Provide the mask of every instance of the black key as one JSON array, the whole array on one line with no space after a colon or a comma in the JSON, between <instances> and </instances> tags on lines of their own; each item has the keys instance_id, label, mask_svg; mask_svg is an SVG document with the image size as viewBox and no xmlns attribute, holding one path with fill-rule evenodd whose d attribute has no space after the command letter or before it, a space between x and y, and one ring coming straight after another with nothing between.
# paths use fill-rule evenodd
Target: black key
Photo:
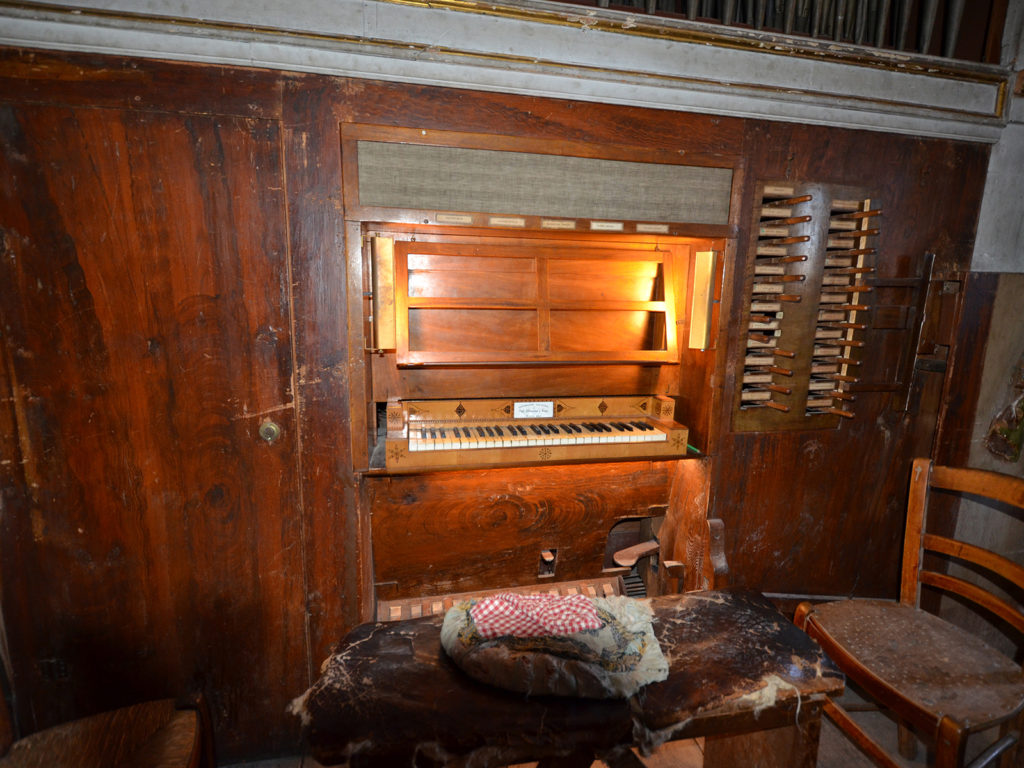
<instances>
[{"instance_id":1,"label":"black key","mask_svg":"<svg viewBox=\"0 0 1024 768\"><path fill-rule=\"evenodd\" d=\"M471 437L471 433L468 427L463 427L462 429L463 433L466 438L470 438Z\"/></svg>"},{"instance_id":2,"label":"black key","mask_svg":"<svg viewBox=\"0 0 1024 768\"><path fill-rule=\"evenodd\" d=\"M476 429L479 436L482 437L486 436L483 428L478 426Z\"/></svg>"},{"instance_id":3,"label":"black key","mask_svg":"<svg viewBox=\"0 0 1024 768\"><path fill-rule=\"evenodd\" d=\"M567 434L573 434L573 431L570 426L566 424L561 424L563 425L560 425L562 430Z\"/></svg>"},{"instance_id":4,"label":"black key","mask_svg":"<svg viewBox=\"0 0 1024 768\"><path fill-rule=\"evenodd\" d=\"M491 426L486 426L488 427L485 427L487 435L491 437L492 437L496 436Z\"/></svg>"},{"instance_id":5,"label":"black key","mask_svg":"<svg viewBox=\"0 0 1024 768\"><path fill-rule=\"evenodd\" d=\"M542 431L538 425L534 424L530 426L533 432L538 435L542 434Z\"/></svg>"},{"instance_id":6,"label":"black key","mask_svg":"<svg viewBox=\"0 0 1024 768\"><path fill-rule=\"evenodd\" d=\"M501 427L496 425L494 428L495 431L498 436L503 436L503 432Z\"/></svg>"}]
</instances>

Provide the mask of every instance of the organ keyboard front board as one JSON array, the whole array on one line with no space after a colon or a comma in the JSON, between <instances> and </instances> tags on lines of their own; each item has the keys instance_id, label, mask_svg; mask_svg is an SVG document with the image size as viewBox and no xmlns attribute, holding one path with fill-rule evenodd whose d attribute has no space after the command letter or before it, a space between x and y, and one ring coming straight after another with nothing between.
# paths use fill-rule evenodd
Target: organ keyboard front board
<instances>
[{"instance_id":1,"label":"organ keyboard front board","mask_svg":"<svg viewBox=\"0 0 1024 768\"><path fill-rule=\"evenodd\" d=\"M385 453L386 469L392 473L622 459L660 459L684 457L687 450L688 428L673 421L674 400L661 396L620 396L612 397L570 397L558 399L507 399L398 401L387 403Z\"/></svg>"}]
</instances>

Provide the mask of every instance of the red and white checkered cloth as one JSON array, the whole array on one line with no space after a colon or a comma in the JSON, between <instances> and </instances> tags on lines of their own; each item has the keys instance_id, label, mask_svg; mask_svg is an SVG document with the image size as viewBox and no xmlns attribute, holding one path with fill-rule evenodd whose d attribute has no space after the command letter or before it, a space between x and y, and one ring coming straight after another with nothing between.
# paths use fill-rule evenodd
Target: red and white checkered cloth
<instances>
[{"instance_id":1,"label":"red and white checkered cloth","mask_svg":"<svg viewBox=\"0 0 1024 768\"><path fill-rule=\"evenodd\" d=\"M501 636L532 637L570 634L590 629L600 629L602 622L592 601L583 595L526 595L514 593L500 593L480 600L470 608L470 613L480 635L487 639Z\"/></svg>"}]
</instances>

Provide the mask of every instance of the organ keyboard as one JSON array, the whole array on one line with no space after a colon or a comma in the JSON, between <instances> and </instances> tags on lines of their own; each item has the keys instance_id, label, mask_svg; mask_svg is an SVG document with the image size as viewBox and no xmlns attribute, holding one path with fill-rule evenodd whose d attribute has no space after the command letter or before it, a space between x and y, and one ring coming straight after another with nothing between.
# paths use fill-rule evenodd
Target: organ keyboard
<instances>
[{"instance_id":1,"label":"organ keyboard","mask_svg":"<svg viewBox=\"0 0 1024 768\"><path fill-rule=\"evenodd\" d=\"M411 472L435 469L453 469L623 459L650 459L679 457L686 454L688 429L672 420L674 401L663 396L621 396L601 398L574 397L557 399L429 400L392 402L387 405L386 468L392 472Z\"/></svg>"}]
</instances>

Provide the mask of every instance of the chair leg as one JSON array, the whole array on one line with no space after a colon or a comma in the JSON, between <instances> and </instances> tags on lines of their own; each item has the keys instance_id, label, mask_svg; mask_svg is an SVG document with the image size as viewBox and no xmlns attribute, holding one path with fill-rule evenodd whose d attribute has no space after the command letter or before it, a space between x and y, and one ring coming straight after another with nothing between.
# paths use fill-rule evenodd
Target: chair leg
<instances>
[{"instance_id":1,"label":"chair leg","mask_svg":"<svg viewBox=\"0 0 1024 768\"><path fill-rule=\"evenodd\" d=\"M918 741L916 736L909 726L902 721L898 722L898 749L900 756L908 760L915 760L918 749Z\"/></svg>"},{"instance_id":2,"label":"chair leg","mask_svg":"<svg viewBox=\"0 0 1024 768\"><path fill-rule=\"evenodd\" d=\"M881 768L900 768L899 764L875 741L862 729L857 725L845 710L831 699L827 699L824 704L824 712L849 740L877 766Z\"/></svg>"},{"instance_id":3,"label":"chair leg","mask_svg":"<svg viewBox=\"0 0 1024 768\"><path fill-rule=\"evenodd\" d=\"M960 768L964 762L966 743L966 735L960 725L948 717L943 717L939 723L935 747L935 768Z\"/></svg>"},{"instance_id":4,"label":"chair leg","mask_svg":"<svg viewBox=\"0 0 1024 768\"><path fill-rule=\"evenodd\" d=\"M998 764L999 768L1024 768L1024 744L1021 743L1024 738L1024 712L1012 721L1003 724L1000 729L1000 737L1005 737L1012 734L1017 737L1017 743L1002 755Z\"/></svg>"},{"instance_id":5,"label":"chair leg","mask_svg":"<svg viewBox=\"0 0 1024 768\"><path fill-rule=\"evenodd\" d=\"M813 607L811 603L805 601L800 603L799 603L795 610L793 621L794 625L806 632L806 626L807 618Z\"/></svg>"}]
</instances>

